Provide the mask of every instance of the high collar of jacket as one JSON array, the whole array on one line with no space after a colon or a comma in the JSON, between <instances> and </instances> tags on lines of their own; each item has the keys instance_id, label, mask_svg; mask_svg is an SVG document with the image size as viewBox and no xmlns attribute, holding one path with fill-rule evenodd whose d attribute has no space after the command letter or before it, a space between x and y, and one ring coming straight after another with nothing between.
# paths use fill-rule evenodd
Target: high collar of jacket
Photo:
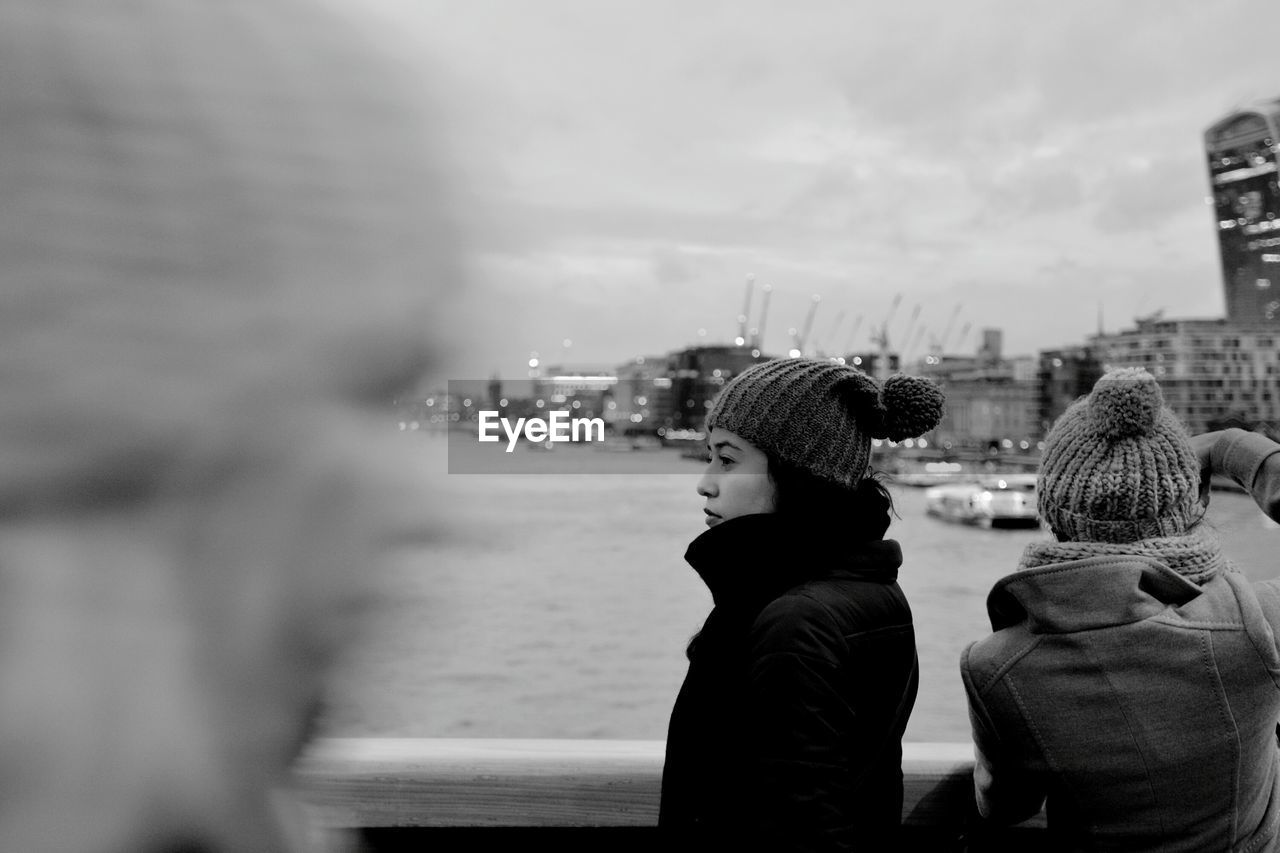
<instances>
[{"instance_id":1,"label":"high collar of jacket","mask_svg":"<svg viewBox=\"0 0 1280 853\"><path fill-rule=\"evenodd\" d=\"M702 533L688 547L685 558L707 585L717 606L766 602L792 587L810 580L832 577L888 584L895 582L902 559L900 546L895 540L852 541L829 525L807 525L776 514L754 514L726 520Z\"/></svg>"},{"instance_id":2,"label":"high collar of jacket","mask_svg":"<svg viewBox=\"0 0 1280 853\"><path fill-rule=\"evenodd\" d=\"M1026 621L1031 632L1040 634L1065 633L1133 623L1153 616L1171 607L1181 606L1201 594L1201 588L1154 558L1099 556L1022 570L999 581L988 596L987 607L994 631Z\"/></svg>"}]
</instances>

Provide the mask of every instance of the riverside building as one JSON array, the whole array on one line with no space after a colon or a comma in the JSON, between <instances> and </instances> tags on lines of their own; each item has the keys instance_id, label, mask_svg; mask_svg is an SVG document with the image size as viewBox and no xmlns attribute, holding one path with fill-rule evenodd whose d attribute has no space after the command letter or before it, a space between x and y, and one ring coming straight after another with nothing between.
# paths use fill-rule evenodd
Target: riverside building
<instances>
[{"instance_id":1,"label":"riverside building","mask_svg":"<svg viewBox=\"0 0 1280 853\"><path fill-rule=\"evenodd\" d=\"M1103 374L1096 347L1087 344L1042 351L1038 354L1039 432L1041 436L1046 435L1056 421L1076 399L1089 393L1096 382Z\"/></svg>"},{"instance_id":2,"label":"riverside building","mask_svg":"<svg viewBox=\"0 0 1280 853\"><path fill-rule=\"evenodd\" d=\"M773 356L765 355L760 349L746 345L701 345L688 347L671 353L668 360L672 405L671 423L667 427L678 431L702 431L705 416L721 387L731 378L757 362L770 360Z\"/></svg>"},{"instance_id":3,"label":"riverside building","mask_svg":"<svg viewBox=\"0 0 1280 853\"><path fill-rule=\"evenodd\" d=\"M615 368L617 382L611 399L606 404L605 419L619 433L664 435L673 422L674 405L668 355L636 356Z\"/></svg>"},{"instance_id":4,"label":"riverside building","mask_svg":"<svg viewBox=\"0 0 1280 853\"><path fill-rule=\"evenodd\" d=\"M1042 434L1039 424L1040 394L1036 361L1031 357L1005 358L1002 352L1002 332L998 329L984 329L979 349L974 356L945 356L938 354L927 356L914 368L921 374L937 381L946 395L946 414L931 436L934 445L946 450L978 450L997 453L1024 453L1034 448Z\"/></svg>"},{"instance_id":5,"label":"riverside building","mask_svg":"<svg viewBox=\"0 0 1280 853\"><path fill-rule=\"evenodd\" d=\"M572 411L575 416L596 417L604 411L606 402L618 380L612 368L597 366L578 366L556 365L548 367L530 381L537 409L565 408Z\"/></svg>"},{"instance_id":6,"label":"riverside building","mask_svg":"<svg viewBox=\"0 0 1280 853\"><path fill-rule=\"evenodd\" d=\"M1166 320L1154 317L1137 320L1135 329L1095 336L1091 343L1104 371L1121 366L1143 367L1159 380L1166 403L1183 421L1193 434L1228 424L1268 430L1280 425L1280 353L1275 345L1280 341L1280 326L1234 323L1227 319Z\"/></svg>"}]
</instances>

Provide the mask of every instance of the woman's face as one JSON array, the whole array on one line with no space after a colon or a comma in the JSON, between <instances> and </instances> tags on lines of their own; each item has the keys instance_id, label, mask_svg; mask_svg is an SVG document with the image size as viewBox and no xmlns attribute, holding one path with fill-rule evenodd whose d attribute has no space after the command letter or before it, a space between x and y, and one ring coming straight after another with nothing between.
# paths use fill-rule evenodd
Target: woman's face
<instances>
[{"instance_id":1,"label":"woman's face","mask_svg":"<svg viewBox=\"0 0 1280 853\"><path fill-rule=\"evenodd\" d=\"M774 512L776 508L776 488L768 472L768 461L765 453L733 432L722 429L709 429L707 440L710 460L704 473L697 486L697 493L707 499L704 508L707 526L714 526L722 521L745 515Z\"/></svg>"}]
</instances>

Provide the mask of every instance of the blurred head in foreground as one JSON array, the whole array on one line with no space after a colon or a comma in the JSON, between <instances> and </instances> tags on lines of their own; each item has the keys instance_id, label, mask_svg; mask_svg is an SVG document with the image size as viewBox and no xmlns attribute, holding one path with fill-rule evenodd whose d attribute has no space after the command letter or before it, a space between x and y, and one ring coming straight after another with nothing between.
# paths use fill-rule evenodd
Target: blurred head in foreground
<instances>
[{"instance_id":1,"label":"blurred head in foreground","mask_svg":"<svg viewBox=\"0 0 1280 853\"><path fill-rule=\"evenodd\" d=\"M287 850L269 795L304 741L329 663L347 640L368 597L365 583L388 520L393 464L376 452L396 390L431 372L456 275L447 211L434 170L433 135L413 81L378 55L367 35L307 0L138 0L126 4L63 0L0 0L0 612L0 851Z\"/></svg>"}]
</instances>

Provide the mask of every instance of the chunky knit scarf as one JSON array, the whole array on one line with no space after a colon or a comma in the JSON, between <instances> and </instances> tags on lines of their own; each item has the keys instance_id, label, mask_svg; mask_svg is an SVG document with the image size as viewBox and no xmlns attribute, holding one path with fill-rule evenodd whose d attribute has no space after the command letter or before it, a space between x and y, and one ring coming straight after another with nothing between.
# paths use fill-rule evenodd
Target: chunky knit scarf
<instances>
[{"instance_id":1,"label":"chunky knit scarf","mask_svg":"<svg viewBox=\"0 0 1280 853\"><path fill-rule=\"evenodd\" d=\"M1183 535L1146 539L1128 543L1074 542L1060 542L1054 541L1034 543L1025 548L1018 569L1030 569L1050 564L1106 555L1150 557L1159 561L1194 583L1203 584L1222 572L1235 571L1231 563L1223 556L1217 534L1202 522Z\"/></svg>"}]
</instances>

